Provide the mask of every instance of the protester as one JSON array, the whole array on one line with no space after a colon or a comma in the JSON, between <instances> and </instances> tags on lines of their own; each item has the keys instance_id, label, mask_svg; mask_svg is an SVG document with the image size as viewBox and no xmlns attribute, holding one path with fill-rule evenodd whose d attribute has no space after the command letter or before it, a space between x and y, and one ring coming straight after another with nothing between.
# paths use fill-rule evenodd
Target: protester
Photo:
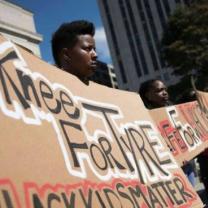
<instances>
[{"instance_id":1,"label":"protester","mask_svg":"<svg viewBox=\"0 0 208 208\"><path fill-rule=\"evenodd\" d=\"M52 37L52 52L56 65L63 70L72 74L79 78L83 83L88 84L89 82L89 77L93 74L97 67L97 54L95 48L95 42L94 38L95 30L93 23L83 20L79 20L68 23L63 23L55 32Z\"/></svg>"},{"instance_id":2,"label":"protester","mask_svg":"<svg viewBox=\"0 0 208 208\"><path fill-rule=\"evenodd\" d=\"M206 149L206 150L198 155L197 158L198 164L199 162L200 176L201 180L204 185L207 196L208 194L208 164L207 166L208 162L208 149Z\"/></svg>"},{"instance_id":3,"label":"protester","mask_svg":"<svg viewBox=\"0 0 208 208\"><path fill-rule=\"evenodd\" d=\"M142 83L140 87L139 93L143 101L145 106L149 109L157 108L167 106L170 104L169 97L169 95L167 91L167 88L163 82L157 79L152 79Z\"/></svg>"},{"instance_id":4,"label":"protester","mask_svg":"<svg viewBox=\"0 0 208 208\"><path fill-rule=\"evenodd\" d=\"M203 200L208 201L207 197L208 195L208 164L207 166L208 162L208 148L207 148L197 156L197 161L199 165L199 173L201 181L204 185L206 194L206 199ZM196 94L195 95L193 100L196 100L197 99ZM205 91L208 89L204 88L203 91ZM192 101L191 99L190 101Z\"/></svg>"},{"instance_id":5,"label":"protester","mask_svg":"<svg viewBox=\"0 0 208 208\"><path fill-rule=\"evenodd\" d=\"M142 83L140 87L139 93L142 100L143 100L144 104L148 109L152 109L156 108L163 107L170 105L171 103L169 99L169 96L166 85L160 80L156 79L151 79L153 80L148 80ZM190 182L194 187L195 184L195 177L193 165L193 162L186 162L182 168L184 172L187 176Z\"/></svg>"}]
</instances>

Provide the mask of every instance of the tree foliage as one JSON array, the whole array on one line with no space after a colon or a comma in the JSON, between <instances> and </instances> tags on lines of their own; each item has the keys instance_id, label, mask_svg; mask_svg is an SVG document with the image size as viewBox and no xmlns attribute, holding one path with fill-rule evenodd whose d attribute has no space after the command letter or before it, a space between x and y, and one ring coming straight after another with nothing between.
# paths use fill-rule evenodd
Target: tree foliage
<instances>
[{"instance_id":1,"label":"tree foliage","mask_svg":"<svg viewBox=\"0 0 208 208\"><path fill-rule=\"evenodd\" d=\"M194 71L198 78L208 75L208 12L208 0L194 1L194 2L188 6L184 6L177 7L173 14L169 18L167 28L164 32L164 35L162 41L162 46L163 50L162 55L170 66L174 69L174 74L184 76L190 74Z\"/></svg>"}]
</instances>

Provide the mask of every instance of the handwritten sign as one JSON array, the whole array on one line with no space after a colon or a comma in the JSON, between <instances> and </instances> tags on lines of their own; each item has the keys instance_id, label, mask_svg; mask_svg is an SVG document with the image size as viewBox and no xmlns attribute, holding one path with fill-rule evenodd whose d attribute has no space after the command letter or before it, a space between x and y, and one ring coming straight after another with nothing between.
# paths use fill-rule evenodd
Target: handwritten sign
<instances>
[{"instance_id":1,"label":"handwritten sign","mask_svg":"<svg viewBox=\"0 0 208 208\"><path fill-rule=\"evenodd\" d=\"M184 161L189 161L201 152L207 147L208 133L208 119L202 111L197 101L193 101L195 102L190 102L174 106L152 110L151 109L150 113L156 124L162 136L165 140L169 148L178 162L182 165Z\"/></svg>"},{"instance_id":2,"label":"handwritten sign","mask_svg":"<svg viewBox=\"0 0 208 208\"><path fill-rule=\"evenodd\" d=\"M77 78L58 69L46 63L1 37L0 42L0 99L1 139L0 151L1 157L0 164L1 168L0 175L0 207L52 208L61 207L112 207L144 207L203 207L202 202L187 180L175 159L167 147L149 113L145 108L140 98L137 94L112 89L93 83L87 86L80 82Z\"/></svg>"}]
</instances>

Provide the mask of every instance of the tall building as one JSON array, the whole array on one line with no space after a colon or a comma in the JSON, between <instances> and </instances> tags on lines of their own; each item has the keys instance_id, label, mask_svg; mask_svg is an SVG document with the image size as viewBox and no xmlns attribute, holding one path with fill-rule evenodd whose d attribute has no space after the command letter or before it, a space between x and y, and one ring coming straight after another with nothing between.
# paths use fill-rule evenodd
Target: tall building
<instances>
[{"instance_id":1,"label":"tall building","mask_svg":"<svg viewBox=\"0 0 208 208\"><path fill-rule=\"evenodd\" d=\"M173 84L178 80L171 74L172 70L166 70L166 62L160 58L160 43L164 29L169 15L176 7L177 3L185 3L189 0L184 1L182 0L97 0L99 6L109 45L114 66L119 88L134 91L138 91L140 83L148 79L159 78L163 80L168 85Z\"/></svg>"},{"instance_id":2,"label":"tall building","mask_svg":"<svg viewBox=\"0 0 208 208\"><path fill-rule=\"evenodd\" d=\"M0 33L7 38L29 50L29 51L38 56L41 57L40 49L38 44L42 41L42 36L36 32L35 24L34 22L33 13L27 10L23 9L23 8L8 1L2 0L0 0Z\"/></svg>"}]
</instances>

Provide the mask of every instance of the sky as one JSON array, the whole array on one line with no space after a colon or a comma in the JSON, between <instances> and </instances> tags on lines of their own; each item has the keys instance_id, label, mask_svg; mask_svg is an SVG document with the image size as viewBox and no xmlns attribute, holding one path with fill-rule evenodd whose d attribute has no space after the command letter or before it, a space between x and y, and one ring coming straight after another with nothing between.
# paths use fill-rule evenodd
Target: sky
<instances>
[{"instance_id":1,"label":"sky","mask_svg":"<svg viewBox=\"0 0 208 208\"><path fill-rule=\"evenodd\" d=\"M107 63L112 63L110 56L105 34L101 18L96 0L47 0L49 1L43 0L11 0L9 1L22 7L34 13L34 19L37 33L41 34L43 36L43 40L40 45L41 55L43 60L52 64L54 63L51 51L51 47L50 42L52 33L64 22L68 22L79 19L83 19L88 20L94 23L96 28L95 38L97 51L98 55L98 59Z\"/></svg>"}]
</instances>

